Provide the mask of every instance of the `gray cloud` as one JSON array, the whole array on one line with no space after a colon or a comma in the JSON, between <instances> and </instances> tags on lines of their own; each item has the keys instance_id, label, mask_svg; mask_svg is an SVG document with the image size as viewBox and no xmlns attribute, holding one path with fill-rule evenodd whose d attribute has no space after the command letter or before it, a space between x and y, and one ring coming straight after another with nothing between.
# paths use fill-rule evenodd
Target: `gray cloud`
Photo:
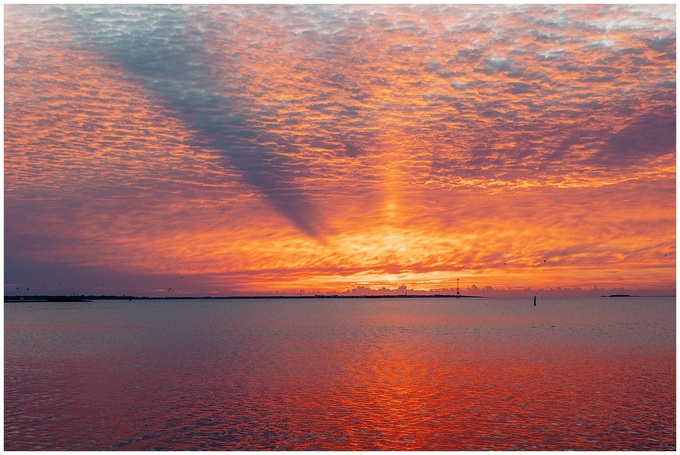
<instances>
[{"instance_id":1,"label":"gray cloud","mask_svg":"<svg viewBox=\"0 0 680 455\"><path fill-rule=\"evenodd\" d=\"M648 162L658 157L674 151L676 142L676 124L674 112L665 113L650 113L642 116L612 135L593 158L594 163L612 166L626 166Z\"/></svg>"},{"instance_id":2,"label":"gray cloud","mask_svg":"<svg viewBox=\"0 0 680 455\"><path fill-rule=\"evenodd\" d=\"M510 89L510 93L515 94L520 94L529 93L531 90L530 86L526 84L522 83L515 83Z\"/></svg>"},{"instance_id":3,"label":"gray cloud","mask_svg":"<svg viewBox=\"0 0 680 455\"><path fill-rule=\"evenodd\" d=\"M283 155L275 153L263 143L268 140L249 112L245 100L240 99L234 87L226 87L211 76L210 56L203 45L200 25L187 20L184 8L177 6L105 6L97 7L76 5L68 8L69 18L76 23L83 41L92 43L112 61L123 65L139 83L154 91L175 114L192 128L200 138L223 155L229 164L241 171L245 181L263 194L274 208L289 219L300 229L310 236L318 235L321 221L304 189L294 183L291 159Z\"/></svg>"}]
</instances>

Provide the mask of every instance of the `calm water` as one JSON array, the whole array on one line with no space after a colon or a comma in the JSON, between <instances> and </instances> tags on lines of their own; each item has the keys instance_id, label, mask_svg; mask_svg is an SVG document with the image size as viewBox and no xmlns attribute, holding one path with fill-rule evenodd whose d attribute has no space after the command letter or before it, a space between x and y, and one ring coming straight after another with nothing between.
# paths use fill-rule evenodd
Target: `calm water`
<instances>
[{"instance_id":1,"label":"calm water","mask_svg":"<svg viewBox=\"0 0 680 455\"><path fill-rule=\"evenodd\" d=\"M101 301L86 303L5 303L5 450L22 450L285 449L304 450L619 450L675 450L676 431L675 298L599 298L595 299L540 300L535 308L531 300L447 299L199 300Z\"/></svg>"}]
</instances>

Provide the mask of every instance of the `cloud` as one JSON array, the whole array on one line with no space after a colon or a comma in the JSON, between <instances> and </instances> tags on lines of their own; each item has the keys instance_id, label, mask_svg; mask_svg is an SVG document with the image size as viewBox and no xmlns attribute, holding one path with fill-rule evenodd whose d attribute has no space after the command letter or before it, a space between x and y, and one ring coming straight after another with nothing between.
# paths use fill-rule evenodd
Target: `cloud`
<instances>
[{"instance_id":1,"label":"cloud","mask_svg":"<svg viewBox=\"0 0 680 455\"><path fill-rule=\"evenodd\" d=\"M292 221L297 227L310 236L318 235L323 221L319 216L304 189L294 183L293 163L287 156L276 153L265 144L266 136L249 111L246 102L237 95L238 87L226 87L226 95L222 82L211 76L210 55L203 45L200 24L189 23L182 7L174 6L68 6L69 17L76 23L83 35L81 39L94 45L114 62L122 64L135 80L156 93L177 116L193 129L196 135L224 156L228 163L242 172L244 180L262 193L275 209Z\"/></svg>"},{"instance_id":2,"label":"cloud","mask_svg":"<svg viewBox=\"0 0 680 455\"><path fill-rule=\"evenodd\" d=\"M513 62L508 59L503 59L496 56L490 56L485 61L485 67L480 70L482 72L486 74L493 74L500 71L508 71L513 68Z\"/></svg>"},{"instance_id":3,"label":"cloud","mask_svg":"<svg viewBox=\"0 0 680 455\"><path fill-rule=\"evenodd\" d=\"M498 5L376 5L36 6L10 5L6 9L5 48L5 174L8 265L17 257L129 270L233 275L233 284L255 289L281 283L353 283L370 273L378 283L390 272L404 279L446 280L463 272L497 274L493 269L510 254L519 279L533 279L536 254L554 254L552 279L587 279L598 266L630 277L636 272L614 256L622 254L661 277L672 268L643 258L645 248L657 247L646 231L665 227L655 237L665 244L674 245L673 221L675 114L675 7ZM259 270L270 271L256 279L247 277Z\"/></svg>"},{"instance_id":4,"label":"cloud","mask_svg":"<svg viewBox=\"0 0 680 455\"><path fill-rule=\"evenodd\" d=\"M515 83L510 89L510 93L515 94L521 94L528 93L531 91L531 87L527 84L523 83Z\"/></svg>"},{"instance_id":5,"label":"cloud","mask_svg":"<svg viewBox=\"0 0 680 455\"><path fill-rule=\"evenodd\" d=\"M596 153L590 162L605 166L624 167L639 164L645 164L661 156L674 152L676 143L676 122L674 112L658 113L654 112L643 115L609 137L602 148Z\"/></svg>"}]
</instances>

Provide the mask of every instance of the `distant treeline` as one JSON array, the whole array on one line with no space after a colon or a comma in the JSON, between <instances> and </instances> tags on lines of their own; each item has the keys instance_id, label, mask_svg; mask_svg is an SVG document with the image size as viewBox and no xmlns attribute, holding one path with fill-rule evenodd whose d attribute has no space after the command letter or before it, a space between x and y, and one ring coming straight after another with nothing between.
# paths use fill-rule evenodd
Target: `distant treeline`
<instances>
[{"instance_id":1,"label":"distant treeline","mask_svg":"<svg viewBox=\"0 0 680 455\"><path fill-rule=\"evenodd\" d=\"M83 302L92 301L92 298L85 296L5 296L4 299L6 301L16 301L45 302Z\"/></svg>"},{"instance_id":2,"label":"distant treeline","mask_svg":"<svg viewBox=\"0 0 680 455\"><path fill-rule=\"evenodd\" d=\"M353 299L360 298L470 298L482 298L480 296L437 294L427 295L324 295L321 294L317 295L274 295L252 296L205 296L199 297L173 296L163 297L104 295L58 296L5 296L4 301L59 302L81 302L97 300L165 300L169 299L180 300L219 299L312 299L345 298Z\"/></svg>"}]
</instances>

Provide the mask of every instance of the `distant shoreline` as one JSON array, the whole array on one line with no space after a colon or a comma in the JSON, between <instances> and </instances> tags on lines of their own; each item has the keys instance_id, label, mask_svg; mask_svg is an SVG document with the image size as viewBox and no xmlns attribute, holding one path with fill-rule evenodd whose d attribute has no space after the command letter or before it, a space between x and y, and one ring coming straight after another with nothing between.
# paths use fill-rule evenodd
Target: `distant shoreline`
<instances>
[{"instance_id":1,"label":"distant shoreline","mask_svg":"<svg viewBox=\"0 0 680 455\"><path fill-rule=\"evenodd\" d=\"M300 299L393 299L397 298L432 299L478 299L482 298L495 299L511 298L520 299L524 297L487 297L475 295L430 294L432 295L303 295L299 296L293 295L269 295L259 296L255 295L245 296L133 296L106 295L54 296L41 295L37 296L4 296L4 302L22 302L26 303L35 302L90 302L100 300L222 300L238 300L277 299L281 300ZM624 294L599 295L600 298L638 298L642 296ZM676 297L674 296L654 296L658 297ZM546 297L551 299L561 297ZM598 296L591 296L592 299Z\"/></svg>"},{"instance_id":2,"label":"distant shoreline","mask_svg":"<svg viewBox=\"0 0 680 455\"><path fill-rule=\"evenodd\" d=\"M485 298L482 296L434 294L432 295L352 295L304 295L300 296L290 295L241 296L165 296L161 297L141 296L95 296L91 295L83 296L5 296L3 301L8 302L87 302L97 300L215 300L256 299L321 299L338 298L345 299L368 298L479 298Z\"/></svg>"}]
</instances>

